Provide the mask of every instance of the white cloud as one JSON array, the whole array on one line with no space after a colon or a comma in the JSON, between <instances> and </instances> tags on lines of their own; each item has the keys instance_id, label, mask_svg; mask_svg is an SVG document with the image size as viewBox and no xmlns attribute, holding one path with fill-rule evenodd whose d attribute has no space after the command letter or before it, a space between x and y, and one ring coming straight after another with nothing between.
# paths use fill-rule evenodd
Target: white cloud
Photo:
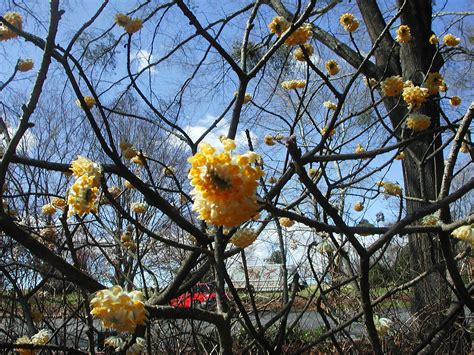
<instances>
[{"instance_id":1,"label":"white cloud","mask_svg":"<svg viewBox=\"0 0 474 355\"><path fill-rule=\"evenodd\" d=\"M204 117L196 121L195 124L185 125L184 130L195 143L208 129L215 121L217 117L207 113ZM201 142L210 144L215 147L220 147L221 145L219 137L223 135L226 136L229 129L229 124L228 120L223 118L212 131L208 132ZM244 131L240 131L235 140L238 151L248 151L248 143L246 135ZM258 140L256 135L252 132L249 133L254 147L258 146ZM175 137L171 139L171 144L176 145L181 145L183 142Z\"/></svg>"},{"instance_id":2,"label":"white cloud","mask_svg":"<svg viewBox=\"0 0 474 355\"><path fill-rule=\"evenodd\" d=\"M137 70L140 71L147 67L152 63L156 61L155 56L148 51L143 49L141 49L136 52L135 56L135 60L137 64ZM148 70L152 73L156 73L156 69L154 66L147 69Z\"/></svg>"}]
</instances>

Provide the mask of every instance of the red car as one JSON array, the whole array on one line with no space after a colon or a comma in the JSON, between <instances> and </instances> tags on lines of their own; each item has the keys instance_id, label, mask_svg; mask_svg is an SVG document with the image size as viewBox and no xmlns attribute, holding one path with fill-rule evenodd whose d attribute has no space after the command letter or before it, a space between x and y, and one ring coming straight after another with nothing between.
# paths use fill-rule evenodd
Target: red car
<instances>
[{"instance_id":1,"label":"red car","mask_svg":"<svg viewBox=\"0 0 474 355\"><path fill-rule=\"evenodd\" d=\"M189 291L182 294L176 298L170 299L170 305L176 307L181 307L188 308L192 307L205 308L207 309L212 308L216 305L216 299L217 295L216 290L216 284L213 282L199 282Z\"/></svg>"}]
</instances>

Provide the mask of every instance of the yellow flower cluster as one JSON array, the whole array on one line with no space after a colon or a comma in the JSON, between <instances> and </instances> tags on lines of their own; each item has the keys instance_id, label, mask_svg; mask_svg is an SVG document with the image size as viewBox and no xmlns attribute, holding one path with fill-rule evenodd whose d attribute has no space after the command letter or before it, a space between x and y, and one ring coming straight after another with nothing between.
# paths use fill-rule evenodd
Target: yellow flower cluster
<instances>
[{"instance_id":1,"label":"yellow flower cluster","mask_svg":"<svg viewBox=\"0 0 474 355\"><path fill-rule=\"evenodd\" d=\"M48 216L52 215L56 213L56 209L54 205L50 203L49 203L42 206L42 212L43 214Z\"/></svg>"},{"instance_id":2,"label":"yellow flower cluster","mask_svg":"<svg viewBox=\"0 0 474 355\"><path fill-rule=\"evenodd\" d=\"M324 107L331 110L336 110L337 108L337 104L336 104L331 101L325 101L323 104Z\"/></svg>"},{"instance_id":3,"label":"yellow flower cluster","mask_svg":"<svg viewBox=\"0 0 474 355\"><path fill-rule=\"evenodd\" d=\"M376 315L374 318L374 324L378 335L383 337L388 335L393 325L393 321L387 318L380 318Z\"/></svg>"},{"instance_id":4,"label":"yellow flower cluster","mask_svg":"<svg viewBox=\"0 0 474 355\"><path fill-rule=\"evenodd\" d=\"M305 57L303 51L301 47L298 47L294 52L294 54L293 55L295 60L300 61L305 61ZM306 43L302 45L304 48L309 58L314 53L314 49L312 45L308 43Z\"/></svg>"},{"instance_id":5,"label":"yellow flower cluster","mask_svg":"<svg viewBox=\"0 0 474 355\"><path fill-rule=\"evenodd\" d=\"M381 89L384 96L391 97L397 96L401 94L403 92L404 84L402 77L398 75L394 76L392 76L382 81L381 85Z\"/></svg>"},{"instance_id":6,"label":"yellow flower cluster","mask_svg":"<svg viewBox=\"0 0 474 355\"><path fill-rule=\"evenodd\" d=\"M325 67L327 71L330 76L333 76L339 73L340 69L338 63L334 60L330 60L325 63Z\"/></svg>"},{"instance_id":7,"label":"yellow flower cluster","mask_svg":"<svg viewBox=\"0 0 474 355\"><path fill-rule=\"evenodd\" d=\"M68 217L77 214L80 216L90 212L96 212L98 204L98 194L102 170L99 165L84 157L78 155L78 158L71 163L71 170L77 179L69 191L67 201L69 206Z\"/></svg>"},{"instance_id":8,"label":"yellow flower cluster","mask_svg":"<svg viewBox=\"0 0 474 355\"><path fill-rule=\"evenodd\" d=\"M395 39L398 42L402 44L408 43L412 39L410 31L410 27L406 25L401 25L396 31L397 35Z\"/></svg>"},{"instance_id":9,"label":"yellow flower cluster","mask_svg":"<svg viewBox=\"0 0 474 355\"><path fill-rule=\"evenodd\" d=\"M237 231L232 237L229 241L235 246L243 249L251 245L257 238L257 236L254 230L249 228L242 228Z\"/></svg>"},{"instance_id":10,"label":"yellow flower cluster","mask_svg":"<svg viewBox=\"0 0 474 355\"><path fill-rule=\"evenodd\" d=\"M406 83L402 93L403 99L411 110L420 108L422 104L426 101L429 95L427 88L422 88L418 86L414 86L410 81L407 85Z\"/></svg>"},{"instance_id":11,"label":"yellow flower cluster","mask_svg":"<svg viewBox=\"0 0 474 355\"><path fill-rule=\"evenodd\" d=\"M329 254L335 251L335 249L333 245L329 240L326 239L317 245L316 250L321 254Z\"/></svg>"},{"instance_id":12,"label":"yellow flower cluster","mask_svg":"<svg viewBox=\"0 0 474 355\"><path fill-rule=\"evenodd\" d=\"M22 30L22 21L23 21L22 17L19 13L15 12L8 12L3 15L3 16L5 20L19 30ZM0 42L9 40L13 38L17 37L17 34L2 23L0 26Z\"/></svg>"},{"instance_id":13,"label":"yellow flower cluster","mask_svg":"<svg viewBox=\"0 0 474 355\"><path fill-rule=\"evenodd\" d=\"M339 20L340 24L344 27L345 31L349 32L353 32L357 30L359 26L359 22L352 13L345 13L341 15Z\"/></svg>"},{"instance_id":14,"label":"yellow flower cluster","mask_svg":"<svg viewBox=\"0 0 474 355\"><path fill-rule=\"evenodd\" d=\"M273 18L272 21L268 26L270 30L270 32L275 34L279 37L280 37L282 33L286 31L289 27L289 24L283 17L279 16Z\"/></svg>"},{"instance_id":15,"label":"yellow flower cluster","mask_svg":"<svg viewBox=\"0 0 474 355\"><path fill-rule=\"evenodd\" d=\"M17 67L18 71L22 72L26 72L34 68L34 63L32 59L20 59L17 64Z\"/></svg>"},{"instance_id":16,"label":"yellow flower cluster","mask_svg":"<svg viewBox=\"0 0 474 355\"><path fill-rule=\"evenodd\" d=\"M416 132L419 132L425 130L430 127L431 119L429 116L423 114L415 113L411 113L406 120L406 126L412 130Z\"/></svg>"},{"instance_id":17,"label":"yellow flower cluster","mask_svg":"<svg viewBox=\"0 0 474 355\"><path fill-rule=\"evenodd\" d=\"M122 191L121 190L118 186L113 186L109 188L108 187L108 191L111 195L113 199L115 199L120 195ZM110 203L109 199L104 195L102 195L100 202L100 204L104 204L105 205Z\"/></svg>"},{"instance_id":18,"label":"yellow flower cluster","mask_svg":"<svg viewBox=\"0 0 474 355\"><path fill-rule=\"evenodd\" d=\"M306 80L287 80L289 81L284 81L281 83L281 87L285 90L292 90L304 88L306 85Z\"/></svg>"},{"instance_id":19,"label":"yellow flower cluster","mask_svg":"<svg viewBox=\"0 0 474 355\"><path fill-rule=\"evenodd\" d=\"M397 160L403 160L405 158L405 154L402 150L402 152L398 153L395 158Z\"/></svg>"},{"instance_id":20,"label":"yellow flower cluster","mask_svg":"<svg viewBox=\"0 0 474 355\"><path fill-rule=\"evenodd\" d=\"M327 131L327 127L325 127L321 129L321 134L322 136L326 135ZM334 135L336 132L335 128L334 128L330 131L329 135L330 137L334 136Z\"/></svg>"},{"instance_id":21,"label":"yellow flower cluster","mask_svg":"<svg viewBox=\"0 0 474 355\"><path fill-rule=\"evenodd\" d=\"M59 197L55 197L51 200L51 204L56 208L60 209L65 207L66 206L66 202L65 199Z\"/></svg>"},{"instance_id":22,"label":"yellow flower cluster","mask_svg":"<svg viewBox=\"0 0 474 355\"><path fill-rule=\"evenodd\" d=\"M34 334L30 339L28 336L23 336L17 339L15 343L16 344L26 344L41 345L45 345L49 342L51 337L51 333L48 330L42 329L38 333ZM37 353L37 350L20 348L18 348L14 350L19 353L21 355L32 355Z\"/></svg>"},{"instance_id":23,"label":"yellow flower cluster","mask_svg":"<svg viewBox=\"0 0 474 355\"><path fill-rule=\"evenodd\" d=\"M218 153L210 144L204 143L199 145L197 154L187 160L192 164L188 177L194 189L192 193L194 200L193 210L199 214L198 218L212 224L227 227L235 227L248 220L257 214L258 206L256 196L256 190L258 183L258 179L264 175L259 166L251 166L261 160L260 156L252 151L241 155L232 155L231 153L235 148L234 140L222 139L224 150Z\"/></svg>"},{"instance_id":24,"label":"yellow flower cluster","mask_svg":"<svg viewBox=\"0 0 474 355\"><path fill-rule=\"evenodd\" d=\"M467 225L456 228L451 234L453 237L470 243L474 246L474 225Z\"/></svg>"},{"instance_id":25,"label":"yellow flower cluster","mask_svg":"<svg viewBox=\"0 0 474 355\"><path fill-rule=\"evenodd\" d=\"M288 228L294 225L295 223L294 221L287 217L282 217L278 219L280 220L279 221L280 225L284 226L284 227Z\"/></svg>"},{"instance_id":26,"label":"yellow flower cluster","mask_svg":"<svg viewBox=\"0 0 474 355\"><path fill-rule=\"evenodd\" d=\"M450 104L453 106L457 106L461 104L461 98L458 96L453 96L450 100Z\"/></svg>"},{"instance_id":27,"label":"yellow flower cluster","mask_svg":"<svg viewBox=\"0 0 474 355\"><path fill-rule=\"evenodd\" d=\"M421 224L427 226L434 226L438 224L439 220L438 216L434 214L431 214L426 216L421 220Z\"/></svg>"},{"instance_id":28,"label":"yellow flower cluster","mask_svg":"<svg viewBox=\"0 0 474 355\"><path fill-rule=\"evenodd\" d=\"M321 175L321 170L319 169L311 168L308 170L308 174L312 179L317 178Z\"/></svg>"},{"instance_id":29,"label":"yellow flower cluster","mask_svg":"<svg viewBox=\"0 0 474 355\"><path fill-rule=\"evenodd\" d=\"M243 104L245 104L249 103L252 99L252 95L249 93L245 93L244 97ZM238 92L236 92L238 91L234 92L234 97L237 97L238 96Z\"/></svg>"},{"instance_id":30,"label":"yellow flower cluster","mask_svg":"<svg viewBox=\"0 0 474 355\"><path fill-rule=\"evenodd\" d=\"M176 172L176 167L172 166L166 166L168 167L164 167L162 170L163 175L166 176L170 177L174 175Z\"/></svg>"},{"instance_id":31,"label":"yellow flower cluster","mask_svg":"<svg viewBox=\"0 0 474 355\"><path fill-rule=\"evenodd\" d=\"M361 154L365 152L365 150L362 145L358 143L356 146L355 151L356 154Z\"/></svg>"},{"instance_id":32,"label":"yellow flower cluster","mask_svg":"<svg viewBox=\"0 0 474 355\"><path fill-rule=\"evenodd\" d=\"M130 17L122 13L119 13L115 15L115 23L119 26L123 28L124 28L127 33L132 34L138 31L142 28L143 24L143 20L139 18L135 18L133 19Z\"/></svg>"},{"instance_id":33,"label":"yellow flower cluster","mask_svg":"<svg viewBox=\"0 0 474 355\"><path fill-rule=\"evenodd\" d=\"M114 286L110 288L98 291L90 303L92 315L100 319L104 328L110 328L122 332L128 332L133 333L137 325L144 325L147 319L147 313L145 309L144 298L142 292L138 291L133 291L129 292L125 291L119 286Z\"/></svg>"},{"instance_id":34,"label":"yellow flower cluster","mask_svg":"<svg viewBox=\"0 0 474 355\"><path fill-rule=\"evenodd\" d=\"M439 73L437 72L433 72L435 73L428 73L428 74L425 81L425 86L428 90L429 95L433 95L438 93L440 90L445 84L443 76Z\"/></svg>"},{"instance_id":35,"label":"yellow flower cluster","mask_svg":"<svg viewBox=\"0 0 474 355\"><path fill-rule=\"evenodd\" d=\"M364 206L362 202L359 201L354 204L353 209L358 212L361 212L364 208Z\"/></svg>"},{"instance_id":36,"label":"yellow flower cluster","mask_svg":"<svg viewBox=\"0 0 474 355\"><path fill-rule=\"evenodd\" d=\"M303 24L290 35L285 41L285 45L289 46L298 45L302 45L309 41L313 34L312 32L312 28L311 24L307 23Z\"/></svg>"},{"instance_id":37,"label":"yellow flower cluster","mask_svg":"<svg viewBox=\"0 0 474 355\"><path fill-rule=\"evenodd\" d=\"M453 47L459 45L459 44L461 41L461 39L456 37L455 36L451 34L448 34L443 37L443 41L445 45Z\"/></svg>"},{"instance_id":38,"label":"yellow flower cluster","mask_svg":"<svg viewBox=\"0 0 474 355\"><path fill-rule=\"evenodd\" d=\"M397 184L396 184L389 182L388 182L381 181L376 184L384 188L384 193L388 195L395 196L402 196L402 192L401 187Z\"/></svg>"},{"instance_id":39,"label":"yellow flower cluster","mask_svg":"<svg viewBox=\"0 0 474 355\"><path fill-rule=\"evenodd\" d=\"M129 249L130 251L134 252L137 250L137 246L135 242L132 239L132 232L131 228L127 228L127 229L121 236L121 242L125 248Z\"/></svg>"},{"instance_id":40,"label":"yellow flower cluster","mask_svg":"<svg viewBox=\"0 0 474 355\"><path fill-rule=\"evenodd\" d=\"M96 105L96 103L95 99L91 96L84 96L83 99L85 103L87 108L90 109ZM83 108L79 99L77 99L75 103L76 103L76 105L82 108Z\"/></svg>"},{"instance_id":41,"label":"yellow flower cluster","mask_svg":"<svg viewBox=\"0 0 474 355\"><path fill-rule=\"evenodd\" d=\"M375 88L378 82L377 81L375 78L372 78L364 77L364 83L367 87L371 88Z\"/></svg>"},{"instance_id":42,"label":"yellow flower cluster","mask_svg":"<svg viewBox=\"0 0 474 355\"><path fill-rule=\"evenodd\" d=\"M265 135L264 138L264 143L269 146L272 146L276 144L276 142L274 138L274 136L270 135Z\"/></svg>"},{"instance_id":43,"label":"yellow flower cluster","mask_svg":"<svg viewBox=\"0 0 474 355\"><path fill-rule=\"evenodd\" d=\"M148 206L146 205L148 204L137 202L133 202L131 205L130 209L135 213L140 214L142 214L146 212Z\"/></svg>"},{"instance_id":44,"label":"yellow flower cluster","mask_svg":"<svg viewBox=\"0 0 474 355\"><path fill-rule=\"evenodd\" d=\"M304 23L299 27L285 40L285 44L289 46L296 45L302 45L306 43L310 39L312 35L312 26L308 23ZM270 32L275 33L279 37L290 27L290 23L283 18L284 17L278 16L280 17L274 17L272 21L268 26Z\"/></svg>"},{"instance_id":45,"label":"yellow flower cluster","mask_svg":"<svg viewBox=\"0 0 474 355\"><path fill-rule=\"evenodd\" d=\"M429 43L432 45L438 44L439 42L439 41L438 37L434 34L432 34L429 39Z\"/></svg>"},{"instance_id":46,"label":"yellow flower cluster","mask_svg":"<svg viewBox=\"0 0 474 355\"><path fill-rule=\"evenodd\" d=\"M138 153L136 149L128 142L124 140L119 145L122 152L124 158L129 160L136 157Z\"/></svg>"},{"instance_id":47,"label":"yellow flower cluster","mask_svg":"<svg viewBox=\"0 0 474 355\"><path fill-rule=\"evenodd\" d=\"M467 143L463 142L462 143L460 148L460 152L463 153L470 153L470 148Z\"/></svg>"}]
</instances>

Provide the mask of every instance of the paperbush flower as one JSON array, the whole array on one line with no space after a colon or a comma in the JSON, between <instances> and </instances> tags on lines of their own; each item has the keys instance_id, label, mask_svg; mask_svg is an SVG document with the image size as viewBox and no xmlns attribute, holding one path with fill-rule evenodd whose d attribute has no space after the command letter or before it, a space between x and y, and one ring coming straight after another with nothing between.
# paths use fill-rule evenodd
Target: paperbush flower
<instances>
[{"instance_id":1,"label":"paperbush flower","mask_svg":"<svg viewBox=\"0 0 474 355\"><path fill-rule=\"evenodd\" d=\"M17 339L15 343L16 344L25 344L42 345L46 345L49 341L51 337L51 333L47 330L43 329L37 333L35 334L30 338L27 336L23 336ZM19 353L17 354L24 355L32 355L37 353L37 350L31 349L26 349L18 348L14 350Z\"/></svg>"},{"instance_id":2,"label":"paperbush flower","mask_svg":"<svg viewBox=\"0 0 474 355\"><path fill-rule=\"evenodd\" d=\"M143 24L143 20L139 18L135 18L133 19L130 17L122 13L119 13L115 15L115 23L119 26L123 28L124 28L127 33L132 34L138 31L142 28Z\"/></svg>"},{"instance_id":3,"label":"paperbush flower","mask_svg":"<svg viewBox=\"0 0 474 355\"><path fill-rule=\"evenodd\" d=\"M188 177L194 189L191 193L194 197L193 210L199 214L198 218L214 225L229 227L237 226L256 215L258 207L256 196L256 190L258 183L258 179L264 175L259 166L252 166L261 160L259 155L253 152L248 152L241 155L232 155L232 150L236 148L234 141L226 139L222 141L225 149L221 152L217 152L215 148L206 143L200 145L196 154L187 160L192 164Z\"/></svg>"},{"instance_id":4,"label":"paperbush flower","mask_svg":"<svg viewBox=\"0 0 474 355\"><path fill-rule=\"evenodd\" d=\"M382 93L384 96L391 97L397 96L403 93L404 83L402 77L398 75L395 76L392 76L388 78L381 82L381 87Z\"/></svg>"},{"instance_id":5,"label":"paperbush flower","mask_svg":"<svg viewBox=\"0 0 474 355\"><path fill-rule=\"evenodd\" d=\"M247 247L251 245L257 238L257 236L254 230L249 228L242 228L244 229L239 229L232 237L230 240L231 243L237 247L242 248L242 249Z\"/></svg>"},{"instance_id":6,"label":"paperbush flower","mask_svg":"<svg viewBox=\"0 0 474 355\"><path fill-rule=\"evenodd\" d=\"M51 333L47 330L45 329L43 329L31 337L31 343L37 345L46 345L49 341L51 337Z\"/></svg>"},{"instance_id":7,"label":"paperbush flower","mask_svg":"<svg viewBox=\"0 0 474 355\"><path fill-rule=\"evenodd\" d=\"M280 225L281 225L288 228L294 225L295 223L294 221L287 217L283 217L279 218L279 220Z\"/></svg>"},{"instance_id":8,"label":"paperbush flower","mask_svg":"<svg viewBox=\"0 0 474 355\"><path fill-rule=\"evenodd\" d=\"M244 97L243 104L247 104L248 103L252 100L252 95L249 93L245 93ZM234 92L234 96L236 97L238 96L238 92Z\"/></svg>"},{"instance_id":9,"label":"paperbush flower","mask_svg":"<svg viewBox=\"0 0 474 355\"><path fill-rule=\"evenodd\" d=\"M173 166L163 167L162 171L164 175L169 177L173 176L176 172L176 167Z\"/></svg>"},{"instance_id":10,"label":"paperbush flower","mask_svg":"<svg viewBox=\"0 0 474 355\"><path fill-rule=\"evenodd\" d=\"M279 37L280 37L282 33L286 31L289 28L289 24L283 17L279 16L278 17L274 17L272 21L268 26L270 30L270 32L275 34Z\"/></svg>"},{"instance_id":11,"label":"paperbush flower","mask_svg":"<svg viewBox=\"0 0 474 355\"><path fill-rule=\"evenodd\" d=\"M401 25L396 31L397 35L395 39L398 42L402 44L404 44L410 42L412 37L411 38L410 27L406 25Z\"/></svg>"},{"instance_id":12,"label":"paperbush flower","mask_svg":"<svg viewBox=\"0 0 474 355\"><path fill-rule=\"evenodd\" d=\"M306 43L311 38L313 34L312 32L312 28L311 24L307 23L304 23L291 34L285 41L285 45L289 46L298 45L302 45Z\"/></svg>"},{"instance_id":13,"label":"paperbush flower","mask_svg":"<svg viewBox=\"0 0 474 355\"><path fill-rule=\"evenodd\" d=\"M145 309L143 293L139 291L133 291L129 292L125 291L119 286L114 286L110 288L98 291L90 303L92 315L101 320L104 328L110 328L120 332L128 332L133 333L137 325L144 325L147 319L147 314Z\"/></svg>"},{"instance_id":14,"label":"paperbush flower","mask_svg":"<svg viewBox=\"0 0 474 355\"><path fill-rule=\"evenodd\" d=\"M71 163L71 167L70 169L75 177L79 178L86 175L93 177L93 186L97 187L100 185L100 181L102 170L99 164L95 163L87 158L82 156L78 156L78 158Z\"/></svg>"},{"instance_id":15,"label":"paperbush flower","mask_svg":"<svg viewBox=\"0 0 474 355\"><path fill-rule=\"evenodd\" d=\"M375 87L377 84L377 80L374 78L372 78L364 77L364 83L367 87L371 88L375 88Z\"/></svg>"},{"instance_id":16,"label":"paperbush flower","mask_svg":"<svg viewBox=\"0 0 474 355\"><path fill-rule=\"evenodd\" d=\"M15 12L8 12L3 15L4 19L12 25L19 30L22 30L22 23L23 19L21 15L19 13ZM6 41L13 38L17 37L17 34L12 30L6 26L2 23L0 29L0 42L2 41Z\"/></svg>"},{"instance_id":17,"label":"paperbush flower","mask_svg":"<svg viewBox=\"0 0 474 355\"><path fill-rule=\"evenodd\" d=\"M450 100L450 104L453 106L457 106L461 104L461 98L458 96L453 96Z\"/></svg>"},{"instance_id":18,"label":"paperbush flower","mask_svg":"<svg viewBox=\"0 0 474 355\"><path fill-rule=\"evenodd\" d=\"M323 104L324 107L329 109L332 110L336 110L337 108L337 104L334 103L330 101L325 101Z\"/></svg>"},{"instance_id":19,"label":"paperbush flower","mask_svg":"<svg viewBox=\"0 0 474 355\"><path fill-rule=\"evenodd\" d=\"M58 197L54 197L53 199L52 197L51 204L56 208L62 208L66 206L66 202L65 199Z\"/></svg>"},{"instance_id":20,"label":"paperbush flower","mask_svg":"<svg viewBox=\"0 0 474 355\"><path fill-rule=\"evenodd\" d=\"M362 211L364 208L364 206L362 202L359 201L354 204L353 209L358 212Z\"/></svg>"},{"instance_id":21,"label":"paperbush flower","mask_svg":"<svg viewBox=\"0 0 474 355\"><path fill-rule=\"evenodd\" d=\"M439 41L438 37L434 34L432 34L429 39L429 43L432 45L438 44L439 42Z\"/></svg>"},{"instance_id":22,"label":"paperbush flower","mask_svg":"<svg viewBox=\"0 0 474 355\"><path fill-rule=\"evenodd\" d=\"M20 355L32 355L36 352L34 350L30 349L16 348L15 351ZM15 341L15 344L30 344L32 343L30 338L27 336L22 336Z\"/></svg>"},{"instance_id":23,"label":"paperbush flower","mask_svg":"<svg viewBox=\"0 0 474 355\"><path fill-rule=\"evenodd\" d=\"M355 149L355 153L357 154L361 154L365 152L365 150L361 144L357 144Z\"/></svg>"},{"instance_id":24,"label":"paperbush flower","mask_svg":"<svg viewBox=\"0 0 474 355\"><path fill-rule=\"evenodd\" d=\"M287 80L289 81L284 81L281 83L281 87L285 90L292 90L300 88L304 88L306 85L306 80Z\"/></svg>"},{"instance_id":25,"label":"paperbush flower","mask_svg":"<svg viewBox=\"0 0 474 355\"><path fill-rule=\"evenodd\" d=\"M395 196L402 196L402 192L401 187L397 184L396 184L389 182L380 181L379 183L378 181L378 185L384 188L384 193L388 195Z\"/></svg>"},{"instance_id":26,"label":"paperbush flower","mask_svg":"<svg viewBox=\"0 0 474 355\"><path fill-rule=\"evenodd\" d=\"M344 27L345 31L352 32L356 31L359 26L359 22L352 13L344 13L340 18L339 20L340 24Z\"/></svg>"},{"instance_id":27,"label":"paperbush flower","mask_svg":"<svg viewBox=\"0 0 474 355\"><path fill-rule=\"evenodd\" d=\"M91 96L84 96L83 98L85 102L87 108L90 109L96 105L96 103L95 99ZM83 108L81 103L79 99L76 100L76 105L82 108Z\"/></svg>"},{"instance_id":28,"label":"paperbush flower","mask_svg":"<svg viewBox=\"0 0 474 355\"><path fill-rule=\"evenodd\" d=\"M300 61L304 61L306 60L302 49L303 48L299 47L294 51L294 53L293 55L295 60ZM312 45L308 43L306 43L302 45L304 48L309 58L314 53L314 49Z\"/></svg>"},{"instance_id":29,"label":"paperbush flower","mask_svg":"<svg viewBox=\"0 0 474 355\"><path fill-rule=\"evenodd\" d=\"M438 93L440 88L444 85L444 80L443 76L439 73L438 72L434 72L432 73L428 73L427 77L425 81L425 86L428 90L428 92L431 96Z\"/></svg>"},{"instance_id":30,"label":"paperbush flower","mask_svg":"<svg viewBox=\"0 0 474 355\"><path fill-rule=\"evenodd\" d=\"M17 64L17 67L18 71L22 72L26 72L34 68L34 63L32 59L20 59Z\"/></svg>"},{"instance_id":31,"label":"paperbush flower","mask_svg":"<svg viewBox=\"0 0 474 355\"><path fill-rule=\"evenodd\" d=\"M331 253L335 251L335 249L333 245L329 240L326 239L317 245L316 250L321 254L327 254Z\"/></svg>"},{"instance_id":32,"label":"paperbush flower","mask_svg":"<svg viewBox=\"0 0 474 355\"><path fill-rule=\"evenodd\" d=\"M56 213L56 209L53 204L49 203L42 206L42 213L45 215L54 215L52 214Z\"/></svg>"},{"instance_id":33,"label":"paperbush flower","mask_svg":"<svg viewBox=\"0 0 474 355\"><path fill-rule=\"evenodd\" d=\"M337 62L334 60L330 60L326 62L325 67L326 68L329 75L333 76L337 74L340 70L340 69Z\"/></svg>"},{"instance_id":34,"label":"paperbush flower","mask_svg":"<svg viewBox=\"0 0 474 355\"><path fill-rule=\"evenodd\" d=\"M420 108L423 103L425 103L429 95L428 88L422 88L418 86L414 86L410 81L407 86L406 83L402 93L402 97L407 104L410 109L416 109Z\"/></svg>"},{"instance_id":35,"label":"paperbush flower","mask_svg":"<svg viewBox=\"0 0 474 355\"><path fill-rule=\"evenodd\" d=\"M87 175L83 175L73 184L69 191L68 196L68 204L69 206L68 217L75 215L83 216L83 215L91 212L96 213L98 206L98 187L94 186L94 177Z\"/></svg>"},{"instance_id":36,"label":"paperbush flower","mask_svg":"<svg viewBox=\"0 0 474 355\"><path fill-rule=\"evenodd\" d=\"M460 152L463 153L468 153L470 152L470 148L467 143L463 142L462 143L460 148Z\"/></svg>"},{"instance_id":37,"label":"paperbush flower","mask_svg":"<svg viewBox=\"0 0 474 355\"><path fill-rule=\"evenodd\" d=\"M474 244L474 225L467 225L456 228L451 234L451 236L469 243Z\"/></svg>"},{"instance_id":38,"label":"paperbush flower","mask_svg":"<svg viewBox=\"0 0 474 355\"><path fill-rule=\"evenodd\" d=\"M405 157L405 153L403 152L401 152L397 154L395 158L397 160L403 160Z\"/></svg>"},{"instance_id":39,"label":"paperbush flower","mask_svg":"<svg viewBox=\"0 0 474 355\"><path fill-rule=\"evenodd\" d=\"M71 170L77 179L70 189L68 195L67 201L69 206L68 216L70 217L76 214L80 216L90 212L97 213L98 201L98 194L102 170L99 165L84 157L78 155L78 158L71 163Z\"/></svg>"},{"instance_id":40,"label":"paperbush flower","mask_svg":"<svg viewBox=\"0 0 474 355\"><path fill-rule=\"evenodd\" d=\"M379 318L378 316L374 316L374 321L375 327L379 336L387 336L391 330L394 322L387 318Z\"/></svg>"},{"instance_id":41,"label":"paperbush flower","mask_svg":"<svg viewBox=\"0 0 474 355\"><path fill-rule=\"evenodd\" d=\"M433 226L438 224L439 220L438 216L434 214L430 214L422 218L421 224L424 225L429 226Z\"/></svg>"},{"instance_id":42,"label":"paperbush flower","mask_svg":"<svg viewBox=\"0 0 474 355\"><path fill-rule=\"evenodd\" d=\"M416 132L419 132L425 130L430 127L431 119L429 116L423 114L413 113L411 114L410 114L406 120L406 126Z\"/></svg>"},{"instance_id":43,"label":"paperbush flower","mask_svg":"<svg viewBox=\"0 0 474 355\"><path fill-rule=\"evenodd\" d=\"M460 41L461 42L460 38L458 38L451 34L448 34L443 37L443 41L445 45L453 47L459 45Z\"/></svg>"},{"instance_id":44,"label":"paperbush flower","mask_svg":"<svg viewBox=\"0 0 474 355\"><path fill-rule=\"evenodd\" d=\"M308 170L308 174L311 178L315 179L313 178L318 178L321 174L321 170L319 169L311 168Z\"/></svg>"},{"instance_id":45,"label":"paperbush flower","mask_svg":"<svg viewBox=\"0 0 474 355\"><path fill-rule=\"evenodd\" d=\"M133 202L135 203L132 203L130 208L134 213L141 214L146 212L148 206L146 205L148 204L137 202Z\"/></svg>"},{"instance_id":46,"label":"paperbush flower","mask_svg":"<svg viewBox=\"0 0 474 355\"><path fill-rule=\"evenodd\" d=\"M128 142L124 140L119 145L122 152L124 158L129 160L137 156L138 153L136 149Z\"/></svg>"},{"instance_id":47,"label":"paperbush flower","mask_svg":"<svg viewBox=\"0 0 474 355\"><path fill-rule=\"evenodd\" d=\"M264 143L269 146L272 146L276 144L276 142L273 136L271 135L265 135L264 138Z\"/></svg>"},{"instance_id":48,"label":"paperbush flower","mask_svg":"<svg viewBox=\"0 0 474 355\"><path fill-rule=\"evenodd\" d=\"M325 127L321 129L321 134L322 136L326 135L327 129L327 127ZM330 131L329 135L330 137L334 136L334 135L336 132L335 128L334 128Z\"/></svg>"}]
</instances>

